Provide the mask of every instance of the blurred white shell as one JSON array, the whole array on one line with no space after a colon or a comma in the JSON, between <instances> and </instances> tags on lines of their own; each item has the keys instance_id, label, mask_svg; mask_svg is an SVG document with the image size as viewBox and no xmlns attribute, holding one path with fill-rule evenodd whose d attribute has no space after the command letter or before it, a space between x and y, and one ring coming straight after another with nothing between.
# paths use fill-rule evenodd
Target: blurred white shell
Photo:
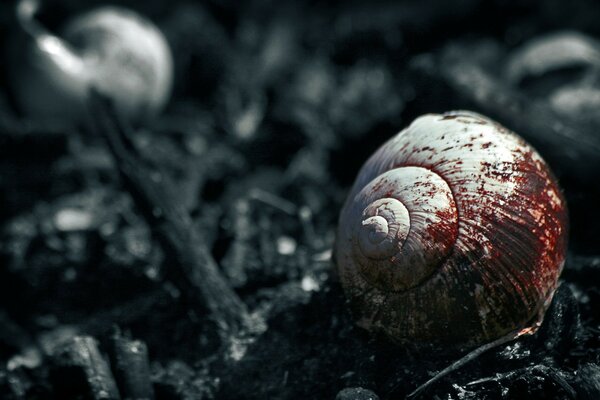
<instances>
[{"instance_id":1,"label":"blurred white shell","mask_svg":"<svg viewBox=\"0 0 600 400\"><path fill-rule=\"evenodd\" d=\"M588 115L594 117L595 121L600 121L600 115L597 114L600 107L600 88L591 86L579 85L570 85L558 89L552 93L549 99L550 105L558 112L562 114L574 116Z\"/></svg>"},{"instance_id":2,"label":"blurred white shell","mask_svg":"<svg viewBox=\"0 0 600 400\"><path fill-rule=\"evenodd\" d=\"M559 31L531 39L513 53L506 64L506 75L509 81L516 84L527 77L535 77L559 69L577 67L593 67L598 68L600 64L600 45L598 41L590 37L575 31Z\"/></svg>"},{"instance_id":3,"label":"blurred white shell","mask_svg":"<svg viewBox=\"0 0 600 400\"><path fill-rule=\"evenodd\" d=\"M164 106L170 95L173 78L173 60L167 41L155 25L145 18L132 11L123 8L108 6L95 9L75 18L64 27L62 38L50 33L34 18L38 8L38 2L34 0L22 0L17 7L17 17L22 31L15 39L11 49L9 70L13 92L19 107L26 115L35 119L80 122L85 112L85 100L89 87L94 86L114 100L119 110L133 121L157 114Z\"/></svg>"},{"instance_id":4,"label":"blurred white shell","mask_svg":"<svg viewBox=\"0 0 600 400\"><path fill-rule=\"evenodd\" d=\"M579 75L567 76L555 81L553 85L547 82L542 95L548 100L550 106L561 115L573 118L582 122L588 122L597 123L600 119L597 112L600 102L600 88L599 84L600 68L600 42L593 37L574 31L559 31L534 38L528 41L512 53L506 65L505 73L508 79L513 85L517 85L526 80L535 80L549 73L567 70L580 71Z\"/></svg>"},{"instance_id":5,"label":"blurred white shell","mask_svg":"<svg viewBox=\"0 0 600 400\"><path fill-rule=\"evenodd\" d=\"M519 137L496 123L478 114L462 111L437 115L433 114L422 116L379 148L362 167L340 214L335 251L335 257L341 282L359 325L372 331L384 333L395 341L417 347L433 344L467 347L496 339L516 330L534 330L551 300L564 262L568 224L565 202L554 178L539 154Z\"/></svg>"}]
</instances>

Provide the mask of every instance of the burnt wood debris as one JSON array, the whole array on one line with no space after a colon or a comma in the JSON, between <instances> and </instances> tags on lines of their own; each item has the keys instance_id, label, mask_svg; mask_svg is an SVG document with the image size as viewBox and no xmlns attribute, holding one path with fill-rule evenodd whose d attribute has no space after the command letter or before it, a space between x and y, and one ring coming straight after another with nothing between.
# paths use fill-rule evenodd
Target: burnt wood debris
<instances>
[{"instance_id":1,"label":"burnt wood debris","mask_svg":"<svg viewBox=\"0 0 600 400\"><path fill-rule=\"evenodd\" d=\"M101 85L85 84L79 119L33 118L21 104L41 90L13 84L14 71L27 71L24 58L13 40L21 28L15 14L16 0L0 3L0 399L316 399L600 399L600 124L600 4L595 1L412 0L388 2L167 1L118 1L156 25L171 49L173 86L164 110L131 117L121 109L119 97ZM335 244L339 213L360 167L374 151L420 115L467 109L486 116L519 134L539 152L554 173L566 201L570 220L566 261L552 301L536 334L501 339L465 350L442 345L424 352L357 327L337 276ZM70 20L104 3L100 1L39 0L37 18L50 32L62 35Z\"/></svg>"}]
</instances>

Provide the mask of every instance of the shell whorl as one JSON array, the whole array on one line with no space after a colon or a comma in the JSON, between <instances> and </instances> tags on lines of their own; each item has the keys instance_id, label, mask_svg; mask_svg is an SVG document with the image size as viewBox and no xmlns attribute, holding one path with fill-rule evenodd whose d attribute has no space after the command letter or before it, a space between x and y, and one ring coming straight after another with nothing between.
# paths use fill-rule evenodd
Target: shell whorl
<instances>
[{"instance_id":1,"label":"shell whorl","mask_svg":"<svg viewBox=\"0 0 600 400\"><path fill-rule=\"evenodd\" d=\"M410 217L408 211L402 202L393 198L382 198L371 203L362 211L362 219L357 227L358 232L356 236L358 240L358 245L362 254L370 259L375 260L387 259L397 253L399 249L408 235L410 224Z\"/></svg>"},{"instance_id":2,"label":"shell whorl","mask_svg":"<svg viewBox=\"0 0 600 400\"><path fill-rule=\"evenodd\" d=\"M335 252L340 279L360 325L372 331L381 331L396 341L406 343L441 343L465 347L495 339L513 330L524 328L544 312L552 297L564 262L568 224L565 203L554 177L538 153L519 137L493 121L475 113L462 111L421 117L378 149L361 169L340 215Z\"/></svg>"},{"instance_id":3,"label":"shell whorl","mask_svg":"<svg viewBox=\"0 0 600 400\"><path fill-rule=\"evenodd\" d=\"M360 272L370 283L385 291L402 291L412 288L431 275L448 255L456 239L458 229L456 207L450 187L438 174L424 168L407 166L390 170L380 175L366 185L355 197L350 216L357 221L352 235L357 244L353 246L355 259L359 265Z\"/></svg>"}]
</instances>

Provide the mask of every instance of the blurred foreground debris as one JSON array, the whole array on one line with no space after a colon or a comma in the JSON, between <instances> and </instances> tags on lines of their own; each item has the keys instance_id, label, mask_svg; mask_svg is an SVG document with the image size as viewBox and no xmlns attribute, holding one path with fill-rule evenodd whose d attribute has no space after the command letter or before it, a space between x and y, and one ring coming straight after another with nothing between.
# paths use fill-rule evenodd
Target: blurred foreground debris
<instances>
[{"instance_id":1,"label":"blurred foreground debris","mask_svg":"<svg viewBox=\"0 0 600 400\"><path fill-rule=\"evenodd\" d=\"M263 329L260 321L252 320L243 302L232 289L219 270L209 251L202 243L201 236L192 223L189 214L177 200L175 189L170 179L159 168L152 171L144 165L131 141L132 133L124 122L119 119L110 101L92 89L90 93L90 106L94 117L92 121L94 133L104 136L115 158L124 183L168 253L173 259L169 266L170 270L184 294L198 307L204 307L208 310L223 344L229 346L238 339Z\"/></svg>"}]
</instances>

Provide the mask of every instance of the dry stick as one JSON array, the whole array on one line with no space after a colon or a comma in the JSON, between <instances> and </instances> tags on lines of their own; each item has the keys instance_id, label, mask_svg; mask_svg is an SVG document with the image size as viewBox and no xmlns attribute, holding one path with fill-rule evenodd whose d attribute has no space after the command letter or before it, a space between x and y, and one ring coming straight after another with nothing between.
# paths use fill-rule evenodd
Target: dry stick
<instances>
[{"instance_id":1,"label":"dry stick","mask_svg":"<svg viewBox=\"0 0 600 400\"><path fill-rule=\"evenodd\" d=\"M109 356L111 368L120 392L125 399L154 399L154 392L151 377L147 346L144 342L123 336L117 331L111 337L109 343Z\"/></svg>"},{"instance_id":2,"label":"dry stick","mask_svg":"<svg viewBox=\"0 0 600 400\"><path fill-rule=\"evenodd\" d=\"M89 98L93 128L105 138L118 166L124 184L168 254L174 258L169 266L180 289L196 306L205 307L218 329L219 336L223 343L231 342L232 337L243 336L251 331L251 322L245 305L223 277L209 251L205 246L200 235L196 230L189 215L177 199L178 193L170 179L159 169L149 170L143 163L130 139L132 129L120 119L110 100L92 89Z\"/></svg>"},{"instance_id":3,"label":"dry stick","mask_svg":"<svg viewBox=\"0 0 600 400\"><path fill-rule=\"evenodd\" d=\"M50 376L54 388L58 393L58 397L62 398L73 390L73 386L86 385L85 398L96 400L112 399L117 400L122 399L109 366L99 349L97 340L89 336L76 336L56 350L52 356L52 364Z\"/></svg>"}]
</instances>

